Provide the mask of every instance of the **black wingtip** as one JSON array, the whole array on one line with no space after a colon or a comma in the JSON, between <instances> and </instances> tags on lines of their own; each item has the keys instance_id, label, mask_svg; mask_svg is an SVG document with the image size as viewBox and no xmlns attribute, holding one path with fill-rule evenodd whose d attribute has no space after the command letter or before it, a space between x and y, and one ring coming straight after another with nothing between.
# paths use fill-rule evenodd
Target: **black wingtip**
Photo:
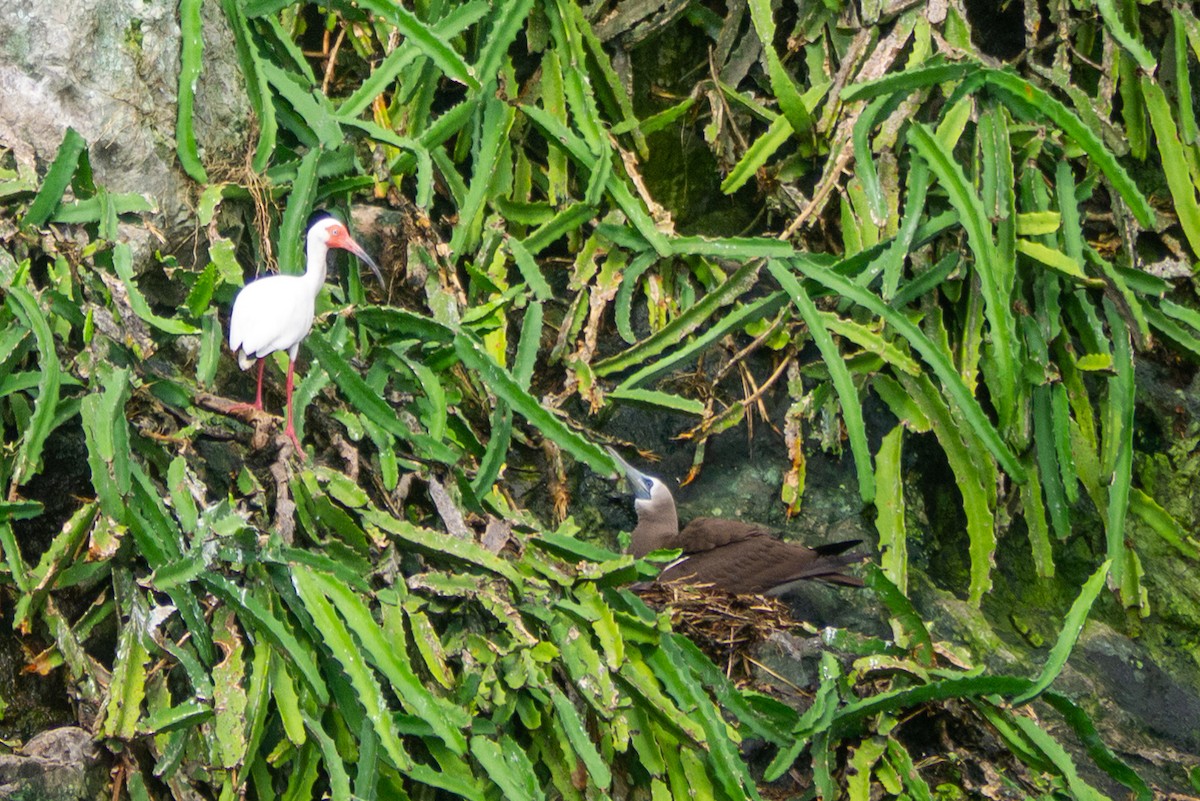
<instances>
[{"instance_id":1,"label":"black wingtip","mask_svg":"<svg viewBox=\"0 0 1200 801\"><path fill-rule=\"evenodd\" d=\"M822 567L827 568L830 572L810 575L810 578L830 584L860 588L865 586L864 581L856 576L841 572L842 568L864 561L866 554L845 553L851 549L861 544L862 540L855 539L815 546L813 549L822 557Z\"/></svg>"},{"instance_id":2,"label":"black wingtip","mask_svg":"<svg viewBox=\"0 0 1200 801\"><path fill-rule=\"evenodd\" d=\"M861 539L855 539L825 544L821 545L811 546L817 553L823 556L836 556L862 543Z\"/></svg>"}]
</instances>

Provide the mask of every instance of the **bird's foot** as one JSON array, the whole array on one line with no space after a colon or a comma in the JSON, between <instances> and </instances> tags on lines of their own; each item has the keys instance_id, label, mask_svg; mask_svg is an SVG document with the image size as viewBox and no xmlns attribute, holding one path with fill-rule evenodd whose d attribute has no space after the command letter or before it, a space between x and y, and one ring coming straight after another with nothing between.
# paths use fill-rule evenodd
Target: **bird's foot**
<instances>
[{"instance_id":1,"label":"bird's foot","mask_svg":"<svg viewBox=\"0 0 1200 801\"><path fill-rule=\"evenodd\" d=\"M228 406L225 411L229 414L238 414L252 411L263 412L263 406L261 401L254 403L242 402L234 403Z\"/></svg>"},{"instance_id":2,"label":"bird's foot","mask_svg":"<svg viewBox=\"0 0 1200 801\"><path fill-rule=\"evenodd\" d=\"M284 434L293 446L301 461L307 461L307 455L300 442L296 434L294 427L289 426L285 429Z\"/></svg>"}]
</instances>

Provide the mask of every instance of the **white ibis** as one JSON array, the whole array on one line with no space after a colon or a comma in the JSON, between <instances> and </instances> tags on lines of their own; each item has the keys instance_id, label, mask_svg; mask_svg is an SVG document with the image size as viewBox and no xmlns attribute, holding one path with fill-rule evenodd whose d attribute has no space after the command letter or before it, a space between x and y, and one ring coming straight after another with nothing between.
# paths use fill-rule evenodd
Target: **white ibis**
<instances>
[{"instance_id":1,"label":"white ibis","mask_svg":"<svg viewBox=\"0 0 1200 801\"><path fill-rule=\"evenodd\" d=\"M613 451L608 451L623 470L634 495L638 522L632 534L630 551L636 558L660 549L681 549L681 557L663 569L658 580L705 584L736 594L750 593L780 595L792 589L801 581L814 580L851 586L863 586L862 580L841 571L845 566L860 561L861 557L843 552L858 544L859 540L837 542L812 548L776 539L768 528L755 524L719 518L696 518L680 529L674 500L668 487L659 479L637 471Z\"/></svg>"},{"instance_id":2,"label":"white ibis","mask_svg":"<svg viewBox=\"0 0 1200 801\"><path fill-rule=\"evenodd\" d=\"M285 435L289 437L299 453L304 453L295 433L292 411L294 367L300 343L312 328L316 297L325 281L327 256L330 247L348 250L370 267L382 284L383 279L378 267L361 246L351 238L344 223L326 216L309 227L306 239L307 266L304 275L275 275L259 278L246 285L235 298L230 319L230 348L237 356L240 369L247 370L257 361L258 365L256 401L252 404L237 404L234 409L252 408L262 410L262 386L265 357L277 351L286 351L288 355L286 386L286 416Z\"/></svg>"}]
</instances>

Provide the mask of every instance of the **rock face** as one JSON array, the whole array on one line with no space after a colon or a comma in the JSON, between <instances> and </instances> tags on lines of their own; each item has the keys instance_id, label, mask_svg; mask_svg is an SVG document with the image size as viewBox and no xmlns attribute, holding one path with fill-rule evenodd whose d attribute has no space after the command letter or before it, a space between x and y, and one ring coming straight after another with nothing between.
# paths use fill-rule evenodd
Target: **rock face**
<instances>
[{"instance_id":1,"label":"rock face","mask_svg":"<svg viewBox=\"0 0 1200 801\"><path fill-rule=\"evenodd\" d=\"M1194 687L1188 687L1157 662L1152 652L1100 622L1088 623L1070 663L1076 671L1085 671L1092 683L1090 700L1094 699L1103 707L1106 702L1115 708L1103 710L1118 720L1128 720L1131 725L1120 726L1119 733L1126 739L1131 739L1129 733L1143 731L1180 751L1194 755L1200 753L1200 701ZM1127 751L1140 754L1140 748L1129 746Z\"/></svg>"},{"instance_id":2,"label":"rock face","mask_svg":"<svg viewBox=\"0 0 1200 801\"><path fill-rule=\"evenodd\" d=\"M100 797L107 778L107 771L89 732L77 727L63 727L41 733L30 739L17 755L0 755L0 799L51 801L89 801Z\"/></svg>"},{"instance_id":3,"label":"rock face","mask_svg":"<svg viewBox=\"0 0 1200 801\"><path fill-rule=\"evenodd\" d=\"M160 213L158 225L171 241L190 225L187 200L194 186L178 167L175 155L175 131L181 36L175 3L136 0L32 0L28 2L0 4L0 145L11 149L23 168L43 167L53 158L69 126L86 139L97 182L113 192L143 192L157 203ZM242 162L251 116L232 47L232 36L217 3L205 3L204 8L204 70L197 88L196 127L204 160Z\"/></svg>"}]
</instances>

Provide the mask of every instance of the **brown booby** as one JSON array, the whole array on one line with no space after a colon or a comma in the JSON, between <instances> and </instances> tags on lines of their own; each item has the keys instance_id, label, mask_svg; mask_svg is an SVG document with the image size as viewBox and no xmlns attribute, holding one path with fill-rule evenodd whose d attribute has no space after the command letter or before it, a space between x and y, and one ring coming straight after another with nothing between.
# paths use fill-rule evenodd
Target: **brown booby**
<instances>
[{"instance_id":1,"label":"brown booby","mask_svg":"<svg viewBox=\"0 0 1200 801\"><path fill-rule=\"evenodd\" d=\"M663 480L639 472L609 448L609 452L623 470L634 495L638 522L632 533L630 553L639 558L655 550L680 549L682 555L663 569L658 580L707 584L734 594L780 595L794 588L800 581L813 580L850 586L863 586L862 580L842 572L842 568L861 560L862 556L844 553L862 540L851 540L810 547L777 539L771 530L761 525L732 520L707 517L693 519L681 529L673 496Z\"/></svg>"}]
</instances>

